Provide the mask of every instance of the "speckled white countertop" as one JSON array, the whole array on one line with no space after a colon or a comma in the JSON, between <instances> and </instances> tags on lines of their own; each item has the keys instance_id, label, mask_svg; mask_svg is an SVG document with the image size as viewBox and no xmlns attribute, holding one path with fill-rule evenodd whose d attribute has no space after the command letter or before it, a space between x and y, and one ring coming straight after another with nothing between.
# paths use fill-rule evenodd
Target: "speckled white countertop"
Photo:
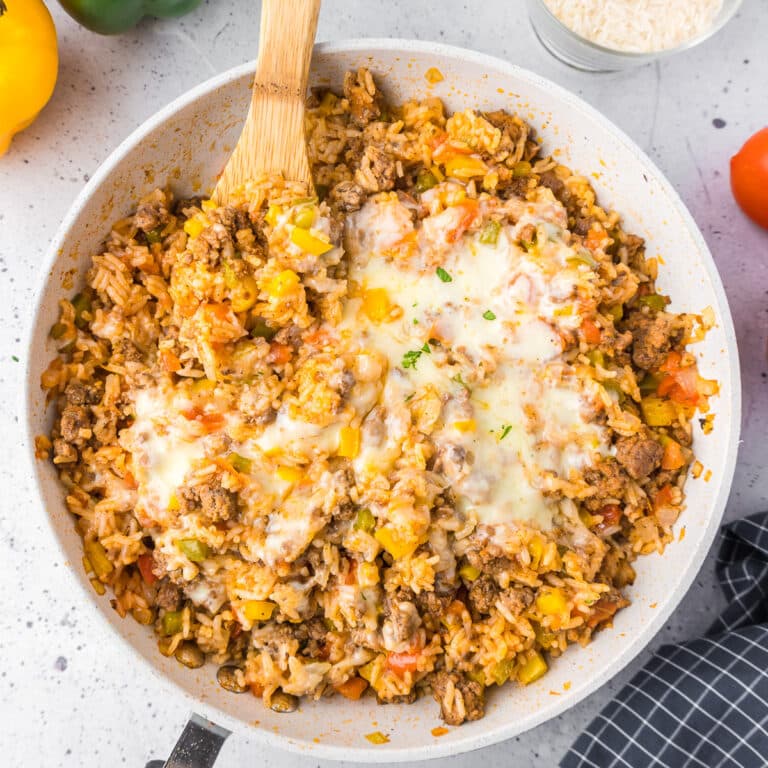
<instances>
[{"instance_id":1,"label":"speckled white countertop","mask_svg":"<svg viewBox=\"0 0 768 768\"><path fill-rule=\"evenodd\" d=\"M48 0L58 26L61 66L55 97L35 124L15 140L8 155L0 159L0 586L3 607L0 613L0 764L10 766L143 767L147 759L167 756L188 714L183 703L159 700L157 684L147 669L126 663L122 649L72 587L33 489L22 452L21 379L25 333L47 243L76 194L105 157L136 126L173 98L212 75L254 57L259 5L252 0L206 1L196 12L178 21L146 22L122 37L102 38L80 28ZM730 301L739 341L744 389L742 446L727 515L730 519L768 508L768 362L768 234L746 221L732 202L728 182L728 160L747 136L768 122L768 54L768 4L763 0L747 0L738 16L720 35L692 52L624 74L590 75L570 70L552 59L540 46L529 28L522 0L426 3L325 0L317 39L386 36L431 39L473 48L511 60L552 79L584 97L630 134L664 170L691 210L715 255ZM554 766L577 734L648 656L643 655L617 678L569 712L509 742L440 763L451 767L524 765L533 768ZM653 646L695 635L705 629L721 605L710 556L698 579ZM238 734L228 739L218 764L224 768L251 765L315 768L321 761L266 749Z\"/></svg>"}]
</instances>

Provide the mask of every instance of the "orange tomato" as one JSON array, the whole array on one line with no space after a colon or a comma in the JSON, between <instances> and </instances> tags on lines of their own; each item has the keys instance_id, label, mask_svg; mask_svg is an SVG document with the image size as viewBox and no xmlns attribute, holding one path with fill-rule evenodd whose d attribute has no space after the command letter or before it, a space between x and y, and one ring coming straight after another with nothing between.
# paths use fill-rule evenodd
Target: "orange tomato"
<instances>
[{"instance_id":1,"label":"orange tomato","mask_svg":"<svg viewBox=\"0 0 768 768\"><path fill-rule=\"evenodd\" d=\"M745 214L757 224L768 229L768 126L754 134L731 159L731 186L734 198Z\"/></svg>"},{"instance_id":2,"label":"orange tomato","mask_svg":"<svg viewBox=\"0 0 768 768\"><path fill-rule=\"evenodd\" d=\"M669 438L664 447L664 452L661 464L663 470L675 470L684 466L685 462L685 458L680 444Z\"/></svg>"},{"instance_id":3,"label":"orange tomato","mask_svg":"<svg viewBox=\"0 0 768 768\"><path fill-rule=\"evenodd\" d=\"M602 247L607 238L603 229L592 225L588 231L587 236L584 243L587 248L592 251L596 250Z\"/></svg>"},{"instance_id":4,"label":"orange tomato","mask_svg":"<svg viewBox=\"0 0 768 768\"><path fill-rule=\"evenodd\" d=\"M446 234L446 241L450 243L455 243L474 222L478 214L478 204L476 200L472 199L467 199L453 207L457 214L456 221L456 225Z\"/></svg>"},{"instance_id":5,"label":"orange tomato","mask_svg":"<svg viewBox=\"0 0 768 768\"><path fill-rule=\"evenodd\" d=\"M653 507L655 511L657 511L662 508L667 507L672 505L673 489L671 485L667 484L658 490L653 497Z\"/></svg>"},{"instance_id":6,"label":"orange tomato","mask_svg":"<svg viewBox=\"0 0 768 768\"><path fill-rule=\"evenodd\" d=\"M206 413L197 407L186 409L180 411L181 415L190 421L194 421L201 425L204 431L210 433L218 430L222 428L224 424L224 418L222 414L218 413Z\"/></svg>"},{"instance_id":7,"label":"orange tomato","mask_svg":"<svg viewBox=\"0 0 768 768\"><path fill-rule=\"evenodd\" d=\"M270 351L267 357L268 362L278 365L284 365L290 361L293 352L292 347L274 341L270 346Z\"/></svg>"},{"instance_id":8,"label":"orange tomato","mask_svg":"<svg viewBox=\"0 0 768 768\"><path fill-rule=\"evenodd\" d=\"M389 653L386 662L387 667L401 677L408 671L416 671L421 653L417 651L406 651L398 653Z\"/></svg>"},{"instance_id":9,"label":"orange tomato","mask_svg":"<svg viewBox=\"0 0 768 768\"><path fill-rule=\"evenodd\" d=\"M160 353L160 359L162 368L167 372L172 373L181 369L181 363L178 357L170 350L162 350Z\"/></svg>"},{"instance_id":10,"label":"orange tomato","mask_svg":"<svg viewBox=\"0 0 768 768\"><path fill-rule=\"evenodd\" d=\"M353 677L334 687L336 691L348 699L355 701L360 699L361 696L368 686L368 682L359 677Z\"/></svg>"},{"instance_id":11,"label":"orange tomato","mask_svg":"<svg viewBox=\"0 0 768 768\"><path fill-rule=\"evenodd\" d=\"M581 327L585 341L590 344L599 344L602 337L600 328L590 319L583 319Z\"/></svg>"}]
</instances>

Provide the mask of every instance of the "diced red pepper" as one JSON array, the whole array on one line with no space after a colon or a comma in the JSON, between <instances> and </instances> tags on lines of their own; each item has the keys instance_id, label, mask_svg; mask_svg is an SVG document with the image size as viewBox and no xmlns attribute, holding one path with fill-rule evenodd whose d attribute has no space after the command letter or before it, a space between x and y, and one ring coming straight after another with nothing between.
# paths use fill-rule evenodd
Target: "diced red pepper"
<instances>
[{"instance_id":1,"label":"diced red pepper","mask_svg":"<svg viewBox=\"0 0 768 768\"><path fill-rule=\"evenodd\" d=\"M584 244L589 250L593 251L601 248L607 239L607 235L601 227L592 226L588 231Z\"/></svg>"},{"instance_id":2,"label":"diced red pepper","mask_svg":"<svg viewBox=\"0 0 768 768\"><path fill-rule=\"evenodd\" d=\"M213 432L221 429L224 425L224 418L222 414L218 413L208 413L204 412L196 406L191 408L182 410L180 414L190 421L195 421L201 425L207 432Z\"/></svg>"},{"instance_id":3,"label":"diced red pepper","mask_svg":"<svg viewBox=\"0 0 768 768\"><path fill-rule=\"evenodd\" d=\"M138 567L141 575L145 583L149 586L151 586L158 580L153 571L154 565L154 560L151 553L144 553L138 557Z\"/></svg>"},{"instance_id":4,"label":"diced red pepper","mask_svg":"<svg viewBox=\"0 0 768 768\"><path fill-rule=\"evenodd\" d=\"M414 672L417 668L421 653L417 651L408 651L397 653L389 653L386 660L386 666L396 674L401 677L408 671Z\"/></svg>"},{"instance_id":5,"label":"diced red pepper","mask_svg":"<svg viewBox=\"0 0 768 768\"><path fill-rule=\"evenodd\" d=\"M599 532L612 528L619 524L622 515L622 511L621 507L615 504L608 504L601 507L599 514L602 516L603 520L595 526L595 530Z\"/></svg>"},{"instance_id":6,"label":"diced red pepper","mask_svg":"<svg viewBox=\"0 0 768 768\"><path fill-rule=\"evenodd\" d=\"M479 209L477 201L473 199L467 199L453 207L457 212L458 215L456 225L446 234L446 241L449 243L457 242L459 239L473 223L478 215Z\"/></svg>"},{"instance_id":7,"label":"diced red pepper","mask_svg":"<svg viewBox=\"0 0 768 768\"><path fill-rule=\"evenodd\" d=\"M595 345L599 344L602 338L601 329L592 320L587 318L582 320L581 328L584 338L587 343Z\"/></svg>"},{"instance_id":8,"label":"diced red pepper","mask_svg":"<svg viewBox=\"0 0 768 768\"><path fill-rule=\"evenodd\" d=\"M291 346L276 342L270 343L270 350L267 357L268 362L277 365L285 365L291 360L293 350Z\"/></svg>"},{"instance_id":9,"label":"diced red pepper","mask_svg":"<svg viewBox=\"0 0 768 768\"><path fill-rule=\"evenodd\" d=\"M653 498L653 505L655 511L665 507L672 505L673 493L673 485L667 484L657 491Z\"/></svg>"}]
</instances>

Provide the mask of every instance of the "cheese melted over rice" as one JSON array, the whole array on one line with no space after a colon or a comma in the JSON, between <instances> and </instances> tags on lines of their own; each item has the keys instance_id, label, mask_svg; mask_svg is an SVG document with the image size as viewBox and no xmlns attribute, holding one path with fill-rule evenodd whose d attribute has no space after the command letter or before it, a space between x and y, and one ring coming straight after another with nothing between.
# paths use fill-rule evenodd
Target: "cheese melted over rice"
<instances>
[{"instance_id":1,"label":"cheese melted over rice","mask_svg":"<svg viewBox=\"0 0 768 768\"><path fill-rule=\"evenodd\" d=\"M295 559L321 526L307 511L309 491L284 470L310 471L314 461L338 454L343 428L359 430L359 450L350 463L361 498L381 521L401 525L394 505L384 507L374 491L394 467L410 436L413 409L431 409L437 474L441 483L455 494L460 512L485 525L525 522L548 530L558 509L547 493L550 479L569 479L610 451L610 440L594 418L595 383L563 360L560 332L580 327L579 303L591 301L593 272L569 243L564 209L559 203L483 200L479 214L496 230L495 242L485 242L475 233L455 237L457 208L446 208L426 218L416 230L407 206L393 194L372 199L346 222L345 246L349 259L349 294L340 324L323 328L337 343L338 353L359 373L343 407L323 424L303 419L285 402L270 425L251 425L229 401L222 405L216 387L159 385L134 392L135 421L121 441L133 453L140 514L168 529L156 542L169 558L180 559L173 543L186 528L195 533L194 515L177 515L179 488L193 476L214 472L223 454L234 452L252 462L252 493L271 509L266 526L253 538L252 557L271 564ZM370 318L365 297L386 296L388 316ZM528 250L520 241L524 231L535 231L537 248ZM315 477L314 493L321 492L332 476L326 470ZM450 183L432 191L437 212L437 194L452 194Z\"/></svg>"}]
</instances>

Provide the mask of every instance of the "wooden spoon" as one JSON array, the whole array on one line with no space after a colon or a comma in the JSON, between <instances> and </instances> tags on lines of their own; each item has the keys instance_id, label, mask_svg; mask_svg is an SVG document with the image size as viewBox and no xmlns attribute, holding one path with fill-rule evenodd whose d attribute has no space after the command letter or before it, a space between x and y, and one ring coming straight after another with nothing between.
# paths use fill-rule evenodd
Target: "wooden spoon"
<instances>
[{"instance_id":1,"label":"wooden spoon","mask_svg":"<svg viewBox=\"0 0 768 768\"><path fill-rule=\"evenodd\" d=\"M310 63L321 0L262 0L259 51L249 111L241 136L216 186L213 197L220 205L226 203L245 182L262 173L282 173L287 180L305 182L309 190L313 189L304 128L305 103Z\"/></svg>"}]
</instances>

